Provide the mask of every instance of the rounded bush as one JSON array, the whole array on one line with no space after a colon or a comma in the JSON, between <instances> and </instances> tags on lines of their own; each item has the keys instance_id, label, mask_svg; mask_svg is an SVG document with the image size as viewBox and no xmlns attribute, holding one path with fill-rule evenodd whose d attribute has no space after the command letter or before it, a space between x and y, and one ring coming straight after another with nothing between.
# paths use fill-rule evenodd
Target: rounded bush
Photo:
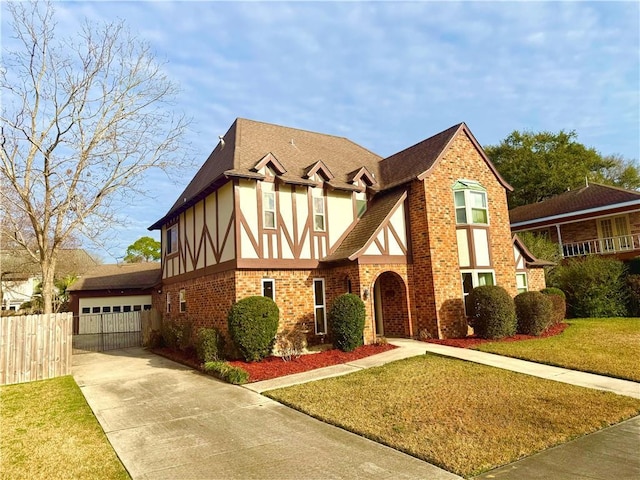
<instances>
[{"instance_id":1,"label":"rounded bush","mask_svg":"<svg viewBox=\"0 0 640 480\"><path fill-rule=\"evenodd\" d=\"M336 299L329 313L329 315L335 347L345 352L349 352L363 344L363 336L365 321L365 306L363 301L357 295L351 294L343 294Z\"/></svg>"},{"instance_id":2,"label":"rounded bush","mask_svg":"<svg viewBox=\"0 0 640 480\"><path fill-rule=\"evenodd\" d=\"M539 336L552 322L553 305L549 295L545 295L536 291L522 292L514 298L517 321L517 333ZM554 294L555 297L560 297Z\"/></svg>"},{"instance_id":3,"label":"rounded bush","mask_svg":"<svg viewBox=\"0 0 640 480\"><path fill-rule=\"evenodd\" d=\"M486 339L497 339L514 335L516 331L516 319L514 301L505 289L499 286L487 286L475 287L470 293L467 305L470 311L471 325L474 329L474 332L478 337Z\"/></svg>"},{"instance_id":4,"label":"rounded bush","mask_svg":"<svg viewBox=\"0 0 640 480\"><path fill-rule=\"evenodd\" d=\"M555 325L563 322L566 317L566 297L563 291L557 288L551 287L541 290L540 292L548 297L551 302L553 307L552 312L552 320L551 324Z\"/></svg>"},{"instance_id":5,"label":"rounded bush","mask_svg":"<svg viewBox=\"0 0 640 480\"><path fill-rule=\"evenodd\" d=\"M219 360L220 354L222 350L222 340L223 338L215 328L202 328L198 330L196 342L196 352L199 360L204 363L211 362Z\"/></svg>"},{"instance_id":6,"label":"rounded bush","mask_svg":"<svg viewBox=\"0 0 640 480\"><path fill-rule=\"evenodd\" d=\"M279 309L273 300L259 295L242 299L233 305L228 314L228 322L229 332L240 353L246 361L259 361L268 356L272 350L279 323Z\"/></svg>"},{"instance_id":7,"label":"rounded bush","mask_svg":"<svg viewBox=\"0 0 640 480\"><path fill-rule=\"evenodd\" d=\"M566 299L566 295L562 289L554 287L547 287L539 291L542 292L540 293L547 295L552 295L552 294L560 296L564 299Z\"/></svg>"}]
</instances>

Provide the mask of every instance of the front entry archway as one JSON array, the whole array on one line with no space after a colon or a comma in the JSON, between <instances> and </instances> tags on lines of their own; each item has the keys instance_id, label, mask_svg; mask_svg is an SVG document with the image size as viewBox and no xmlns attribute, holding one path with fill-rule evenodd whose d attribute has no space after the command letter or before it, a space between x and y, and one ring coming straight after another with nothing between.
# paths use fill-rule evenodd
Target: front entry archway
<instances>
[{"instance_id":1,"label":"front entry archway","mask_svg":"<svg viewBox=\"0 0 640 480\"><path fill-rule=\"evenodd\" d=\"M410 337L409 317L407 301L407 292L405 283L401 276L396 273L391 271L383 272L376 280L373 289L373 301L374 307L375 329L377 336L398 337Z\"/></svg>"}]
</instances>

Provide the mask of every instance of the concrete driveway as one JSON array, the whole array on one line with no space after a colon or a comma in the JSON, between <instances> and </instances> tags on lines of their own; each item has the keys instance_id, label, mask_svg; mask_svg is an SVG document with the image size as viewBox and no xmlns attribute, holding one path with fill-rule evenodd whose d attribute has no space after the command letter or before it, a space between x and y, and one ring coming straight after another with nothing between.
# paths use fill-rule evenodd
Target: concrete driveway
<instances>
[{"instance_id":1,"label":"concrete driveway","mask_svg":"<svg viewBox=\"0 0 640 480\"><path fill-rule=\"evenodd\" d=\"M313 419L245 388L229 385L138 348L73 356L73 375L118 455L133 479L177 479L190 478L213 479L326 479L339 478L362 479L456 479L460 477L392 449Z\"/></svg>"}]
</instances>

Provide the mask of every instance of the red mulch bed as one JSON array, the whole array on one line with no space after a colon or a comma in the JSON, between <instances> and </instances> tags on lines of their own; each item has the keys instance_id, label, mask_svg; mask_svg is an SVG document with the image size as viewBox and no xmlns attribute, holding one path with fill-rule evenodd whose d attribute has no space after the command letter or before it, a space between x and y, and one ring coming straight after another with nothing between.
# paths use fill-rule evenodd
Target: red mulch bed
<instances>
[{"instance_id":1,"label":"red mulch bed","mask_svg":"<svg viewBox=\"0 0 640 480\"><path fill-rule=\"evenodd\" d=\"M383 345L365 345L357 348L351 352L343 352L337 349L327 350L322 352L303 355L285 362L281 357L269 357L260 362L232 361L228 364L242 368L248 372L250 377L248 382L254 382L271 379L283 376L307 371L328 366L346 363L390 350L397 347L389 344Z\"/></svg>"},{"instance_id":2,"label":"red mulch bed","mask_svg":"<svg viewBox=\"0 0 640 480\"><path fill-rule=\"evenodd\" d=\"M334 349L316 353L303 355L285 362L281 357L269 357L260 362L229 361L230 365L242 368L249 373L249 382L255 382L307 371L328 366L346 363L390 350L397 347L389 344L383 345L365 345L357 348L352 352L344 352ZM201 371L203 366L193 353L177 351L167 348L154 348L152 352Z\"/></svg>"},{"instance_id":3,"label":"red mulch bed","mask_svg":"<svg viewBox=\"0 0 640 480\"><path fill-rule=\"evenodd\" d=\"M566 323L560 323L550 327L539 336L535 336L519 334L498 340L488 340L479 338L475 336L471 336L463 338L453 339L432 339L424 340L428 343L432 343L462 348L471 348L476 345L489 342L509 342L545 338L557 335L563 332L569 325Z\"/></svg>"}]
</instances>

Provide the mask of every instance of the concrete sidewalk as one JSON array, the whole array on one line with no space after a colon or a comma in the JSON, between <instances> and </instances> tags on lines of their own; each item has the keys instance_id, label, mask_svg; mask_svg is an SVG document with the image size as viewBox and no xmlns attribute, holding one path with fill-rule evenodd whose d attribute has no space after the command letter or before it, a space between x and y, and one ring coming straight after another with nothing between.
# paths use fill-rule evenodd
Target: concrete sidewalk
<instances>
[{"instance_id":1,"label":"concrete sidewalk","mask_svg":"<svg viewBox=\"0 0 640 480\"><path fill-rule=\"evenodd\" d=\"M73 375L116 452L133 479L307 479L460 479L458 476L398 451L314 419L247 389L227 384L139 348L100 353L92 353L73 356Z\"/></svg>"},{"instance_id":2,"label":"concrete sidewalk","mask_svg":"<svg viewBox=\"0 0 640 480\"><path fill-rule=\"evenodd\" d=\"M246 385L250 389L257 392L263 392L269 390L352 373L363 369L382 365L394 361L424 354L428 352L513 371L542 378L585 387L608 391L618 394L636 398L640 398L640 384L635 382L561 368L468 349L447 346L407 339L394 339L389 342L399 348L352 362L287 376Z\"/></svg>"}]
</instances>

